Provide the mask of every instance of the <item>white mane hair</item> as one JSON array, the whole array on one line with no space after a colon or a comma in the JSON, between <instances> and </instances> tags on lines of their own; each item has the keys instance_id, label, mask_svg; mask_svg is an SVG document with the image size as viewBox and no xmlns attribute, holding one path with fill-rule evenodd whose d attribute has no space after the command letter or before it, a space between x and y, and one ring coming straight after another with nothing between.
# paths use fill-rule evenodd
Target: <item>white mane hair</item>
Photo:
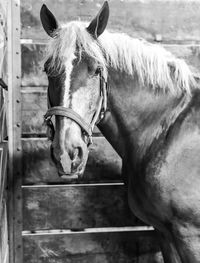
<instances>
[{"instance_id":1,"label":"white mane hair","mask_svg":"<svg viewBox=\"0 0 200 263\"><path fill-rule=\"evenodd\" d=\"M176 57L159 45L149 43L143 40L131 38L130 36L122 33L111 33L106 31L99 37L97 41L87 32L86 28L87 24L83 22L73 21L64 25L55 33L55 37L51 40L47 50L47 58L50 58L49 70L55 70L59 71L61 67L62 61L72 57L72 54L74 54L73 60L78 49L79 59L84 52L89 56L94 58L103 68L112 67L118 70L127 72L128 74L132 75L136 74L140 82L143 86L147 86L153 89L162 89L176 94L177 93L184 92L190 94L192 88L197 86L193 73L185 62L184 60L176 58Z\"/></svg>"}]
</instances>

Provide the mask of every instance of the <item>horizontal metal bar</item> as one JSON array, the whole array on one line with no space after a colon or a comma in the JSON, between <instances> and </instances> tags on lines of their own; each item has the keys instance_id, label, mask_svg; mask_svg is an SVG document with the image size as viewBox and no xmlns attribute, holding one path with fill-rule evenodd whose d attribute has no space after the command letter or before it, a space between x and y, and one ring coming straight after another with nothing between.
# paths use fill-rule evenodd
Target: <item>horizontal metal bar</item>
<instances>
[{"instance_id":1,"label":"horizontal metal bar","mask_svg":"<svg viewBox=\"0 0 200 263\"><path fill-rule=\"evenodd\" d=\"M48 86L31 86L33 87L28 86L24 87L26 86L21 86L21 93L23 94L27 94L32 93L30 94L35 93L42 93L47 94L47 90Z\"/></svg>"},{"instance_id":2,"label":"horizontal metal bar","mask_svg":"<svg viewBox=\"0 0 200 263\"><path fill-rule=\"evenodd\" d=\"M162 46L177 46L194 47L199 47L200 45L200 41L198 40L197 39L194 44L193 42L195 41L192 40L182 40L184 41L179 40L176 40L172 41L163 41L159 42ZM45 45L49 43L48 39L21 39L21 44L36 44ZM147 38L146 40L151 43L156 44L158 43L157 41L150 39ZM173 1L175 0L171 0ZM196 0L198 1L200 0Z\"/></svg>"},{"instance_id":3,"label":"horizontal metal bar","mask_svg":"<svg viewBox=\"0 0 200 263\"><path fill-rule=\"evenodd\" d=\"M39 39L20 39L20 43L23 44L42 44L46 45L48 42L48 40L44 39L45 40Z\"/></svg>"},{"instance_id":4,"label":"horizontal metal bar","mask_svg":"<svg viewBox=\"0 0 200 263\"><path fill-rule=\"evenodd\" d=\"M87 228L79 231L67 229L60 229L46 230L28 231L22 231L22 236L36 236L55 235L60 235L75 234L79 234L98 233L110 233L129 232L133 232L137 233L142 232L149 232L149 233L154 231L154 228L151 226L127 226L125 227L112 227L94 228Z\"/></svg>"},{"instance_id":5,"label":"horizontal metal bar","mask_svg":"<svg viewBox=\"0 0 200 263\"><path fill-rule=\"evenodd\" d=\"M26 137L28 136L24 137L21 138L22 142L25 141L49 141L47 137L40 137L42 136L34 137ZM23 137L23 134L22 135Z\"/></svg>"},{"instance_id":6,"label":"horizontal metal bar","mask_svg":"<svg viewBox=\"0 0 200 263\"><path fill-rule=\"evenodd\" d=\"M32 189L37 188L35 189L42 188L56 188L73 187L88 187L105 186L122 186L125 184L122 182L115 182L113 183L89 183L83 184L85 183L77 184L52 184L48 185L50 184L33 185L22 185L22 188L25 189Z\"/></svg>"}]
</instances>

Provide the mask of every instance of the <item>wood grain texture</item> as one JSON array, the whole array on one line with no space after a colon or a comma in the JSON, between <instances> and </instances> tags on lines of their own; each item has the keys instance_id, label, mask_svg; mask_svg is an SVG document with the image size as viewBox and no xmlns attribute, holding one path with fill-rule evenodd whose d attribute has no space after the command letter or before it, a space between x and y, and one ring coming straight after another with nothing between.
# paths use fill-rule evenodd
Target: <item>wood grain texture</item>
<instances>
[{"instance_id":1,"label":"wood grain texture","mask_svg":"<svg viewBox=\"0 0 200 263\"><path fill-rule=\"evenodd\" d=\"M3 201L6 197L7 193L5 187L6 189L7 179L7 166L8 148L8 144L5 140L4 142L0 142L0 218L1 218L3 206Z\"/></svg>"},{"instance_id":2,"label":"wood grain texture","mask_svg":"<svg viewBox=\"0 0 200 263\"><path fill-rule=\"evenodd\" d=\"M129 232L130 233L109 233L87 234L76 234L61 236L48 236L28 237L24 237L24 263L89 263L87 262L94 263L164 263L155 237L144 237L146 238L139 237L133 233Z\"/></svg>"},{"instance_id":3,"label":"wood grain texture","mask_svg":"<svg viewBox=\"0 0 200 263\"><path fill-rule=\"evenodd\" d=\"M0 85L0 142L1 142L7 138L7 111L5 97L7 97L7 91L3 90Z\"/></svg>"},{"instance_id":4,"label":"wood grain texture","mask_svg":"<svg viewBox=\"0 0 200 263\"><path fill-rule=\"evenodd\" d=\"M135 37L140 37L154 41L156 34L161 34L164 42L200 42L200 29L199 25L200 17L200 0L189 1L187 0L178 1L162 0L164 1L154 0L134 0L136 1L128 0L121 1L119 0L109 0L110 10L110 16L108 28L125 32ZM67 0L69 1L62 0L58 1L46 0L41 2L32 0L22 0L21 2L22 38L44 39L48 38L41 26L41 23L39 17L39 13L42 3L46 3L49 8L53 11L59 21L64 22L74 20L79 20L90 21L94 15L98 12L103 2L102 0Z\"/></svg>"},{"instance_id":5,"label":"wood grain texture","mask_svg":"<svg viewBox=\"0 0 200 263\"><path fill-rule=\"evenodd\" d=\"M43 44L24 44L22 45L21 46L22 66L22 86L46 86L47 84L47 79L46 75L43 71L43 63L45 51L45 45Z\"/></svg>"},{"instance_id":6,"label":"wood grain texture","mask_svg":"<svg viewBox=\"0 0 200 263\"><path fill-rule=\"evenodd\" d=\"M46 127L44 124L44 117L43 117L47 110L47 93L45 92L39 92L35 93L22 93L22 133L25 134L46 134Z\"/></svg>"},{"instance_id":7,"label":"wood grain texture","mask_svg":"<svg viewBox=\"0 0 200 263\"><path fill-rule=\"evenodd\" d=\"M1 215L0 213L0 262L5 263L9 263L9 252L8 235L8 225L7 208L6 201L5 199L0 203L2 208L1 207L2 213Z\"/></svg>"},{"instance_id":8,"label":"wood grain texture","mask_svg":"<svg viewBox=\"0 0 200 263\"><path fill-rule=\"evenodd\" d=\"M62 179L58 176L57 171L51 159L49 150L50 142L45 139L30 139L22 141L23 151L23 184L29 184L62 183L66 183L66 180ZM90 150L89 157L84 175L83 182L115 181L121 179L120 173L121 171L121 160L117 154L113 149L109 143L102 137L95 137L93 145L90 146Z\"/></svg>"},{"instance_id":9,"label":"wood grain texture","mask_svg":"<svg viewBox=\"0 0 200 263\"><path fill-rule=\"evenodd\" d=\"M121 185L99 185L95 186L76 186L41 188L23 188L23 217L24 215L23 229L32 231L36 230L57 229L78 229L102 227L119 227L126 226L143 225L131 212L128 207L127 192L126 194L125 186Z\"/></svg>"},{"instance_id":10,"label":"wood grain texture","mask_svg":"<svg viewBox=\"0 0 200 263\"><path fill-rule=\"evenodd\" d=\"M34 86L32 87L39 86L47 86L47 78L44 72L43 71L43 64L45 49L45 45L43 44L23 44L22 47L22 86L29 86L27 87ZM179 58L183 58L189 64L197 68L198 70L200 67L200 46L184 45L164 45L164 49L165 48L171 52L176 56Z\"/></svg>"}]
</instances>

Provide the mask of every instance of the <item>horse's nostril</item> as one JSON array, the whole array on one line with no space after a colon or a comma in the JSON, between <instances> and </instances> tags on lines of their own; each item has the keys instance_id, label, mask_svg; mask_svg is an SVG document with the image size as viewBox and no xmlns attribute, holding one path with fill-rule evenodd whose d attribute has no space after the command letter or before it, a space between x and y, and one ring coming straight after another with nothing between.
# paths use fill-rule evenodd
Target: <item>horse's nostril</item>
<instances>
[{"instance_id":1,"label":"horse's nostril","mask_svg":"<svg viewBox=\"0 0 200 263\"><path fill-rule=\"evenodd\" d=\"M81 161L83 157L83 151L81 147L77 147L78 151L78 157Z\"/></svg>"},{"instance_id":2,"label":"horse's nostril","mask_svg":"<svg viewBox=\"0 0 200 263\"><path fill-rule=\"evenodd\" d=\"M74 151L73 161L72 159L73 166L75 166L81 162L83 155L83 151L81 147L77 147Z\"/></svg>"},{"instance_id":3,"label":"horse's nostril","mask_svg":"<svg viewBox=\"0 0 200 263\"><path fill-rule=\"evenodd\" d=\"M77 147L74 151L73 157L73 161L75 161L77 158L79 154L79 149Z\"/></svg>"}]
</instances>

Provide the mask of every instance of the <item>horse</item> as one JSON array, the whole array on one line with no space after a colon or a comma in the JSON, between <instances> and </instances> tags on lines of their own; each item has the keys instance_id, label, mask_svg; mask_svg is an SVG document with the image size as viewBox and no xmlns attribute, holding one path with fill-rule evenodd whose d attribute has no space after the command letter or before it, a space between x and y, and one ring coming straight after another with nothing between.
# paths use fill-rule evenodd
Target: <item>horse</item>
<instances>
[{"instance_id":1,"label":"horse","mask_svg":"<svg viewBox=\"0 0 200 263\"><path fill-rule=\"evenodd\" d=\"M49 131L49 137L52 141L51 148L51 154L57 168L59 175L65 178L82 177L86 165L92 133L95 123L122 159L122 173L127 190L128 201L131 211L139 218L154 227L160 241L161 249L165 263L195 263L200 262L200 128L200 100L199 79L191 67L183 60L177 58L159 45L153 44L140 39L135 39L123 33L111 32L106 29L109 16L109 4L105 1L103 6L91 22L72 21L61 25L45 4L41 8L40 15L43 28L50 37L44 69L48 77L48 110L44 117ZM55 115L55 124L50 120Z\"/></svg>"}]
</instances>

